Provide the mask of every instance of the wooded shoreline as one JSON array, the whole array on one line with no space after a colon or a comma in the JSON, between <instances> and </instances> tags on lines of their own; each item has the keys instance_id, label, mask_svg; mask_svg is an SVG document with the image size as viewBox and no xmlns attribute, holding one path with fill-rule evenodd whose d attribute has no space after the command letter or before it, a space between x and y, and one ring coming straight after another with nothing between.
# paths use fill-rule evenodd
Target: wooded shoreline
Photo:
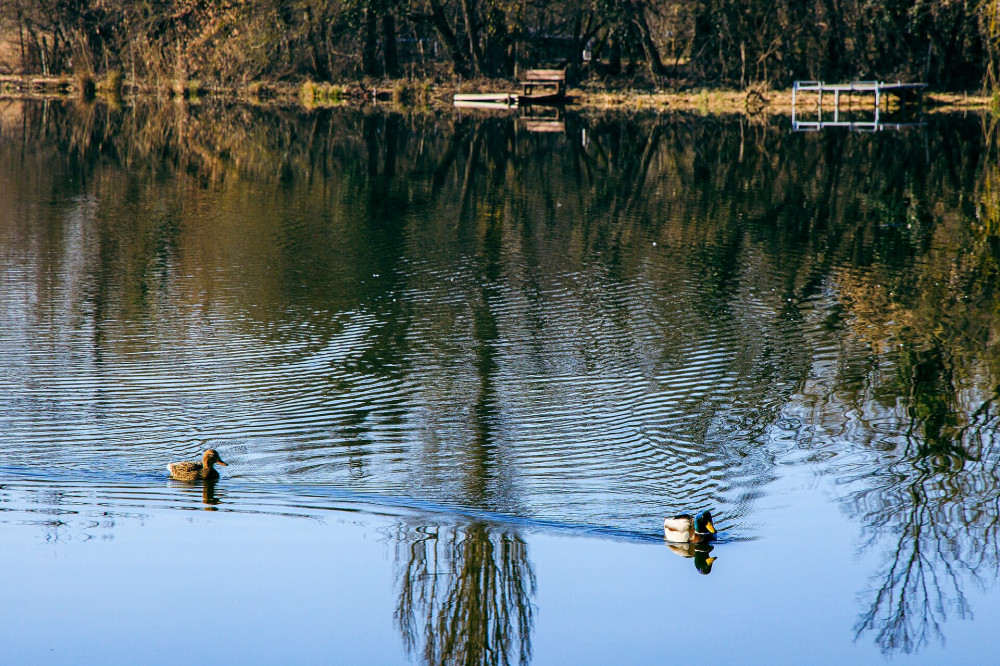
<instances>
[{"instance_id":1,"label":"wooded shoreline","mask_svg":"<svg viewBox=\"0 0 1000 666\"><path fill-rule=\"evenodd\" d=\"M525 69L564 69L567 83L587 93L623 90L657 91L784 90L801 79L834 82L869 80L927 83L930 91L1000 91L1000 0L961 2L916 2L909 0L653 0L552 1L539 3L492 0L159 0L122 4L108 0L0 0L0 75L32 74L77 80L83 88L105 81L108 88L167 89L186 97L204 90L222 91L296 88L314 81L319 98L378 87L405 88L399 82L442 90L471 81L515 81Z\"/></svg>"}]
</instances>

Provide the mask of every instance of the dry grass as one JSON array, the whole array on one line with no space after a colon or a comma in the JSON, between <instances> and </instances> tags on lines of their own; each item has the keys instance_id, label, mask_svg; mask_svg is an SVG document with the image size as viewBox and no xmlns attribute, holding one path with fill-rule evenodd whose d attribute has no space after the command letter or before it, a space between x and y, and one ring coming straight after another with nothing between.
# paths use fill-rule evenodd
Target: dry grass
<instances>
[{"instance_id":1,"label":"dry grass","mask_svg":"<svg viewBox=\"0 0 1000 666\"><path fill-rule=\"evenodd\" d=\"M570 94L578 105L587 108L634 110L662 110L693 111L707 114L724 113L751 113L764 112L790 115L792 107L792 90L766 90L758 88L751 88L745 91L704 89L679 92L662 92L616 91L612 92L574 91ZM933 111L984 110L990 107L990 98L983 95L970 95L962 93L928 93L923 96L926 110ZM799 104L803 103L801 95Z\"/></svg>"},{"instance_id":2,"label":"dry grass","mask_svg":"<svg viewBox=\"0 0 1000 666\"><path fill-rule=\"evenodd\" d=\"M305 107L331 106L370 99L372 90L379 99L391 98L394 105L407 108L450 107L454 93L513 90L511 82L480 79L436 84L428 80L401 80L385 82L379 87L365 84L360 90L354 86L308 81L297 87L278 83L258 82L243 88L206 90L197 80L174 79L159 87L141 86L132 82L130 87L140 94L163 94L191 99L204 95L228 95L256 102L266 99L276 101L297 99ZM572 89L569 94L573 104L584 109L633 111L638 110L694 112L704 114L791 114L791 90L770 90L760 85L743 90L705 88L677 91L602 90L594 88ZM71 94L80 89L81 81L60 77L0 76L0 95L19 96L34 94ZM1000 101L987 95L933 92L924 94L924 109L929 112L946 112L997 109ZM122 89L123 79L121 72L113 71L96 83L97 90L104 93ZM798 102L808 104L808 97Z\"/></svg>"},{"instance_id":3,"label":"dry grass","mask_svg":"<svg viewBox=\"0 0 1000 666\"><path fill-rule=\"evenodd\" d=\"M399 106L419 106L423 107L428 106L432 102L433 85L429 80L418 81L400 80L395 83L392 89L392 99L393 103Z\"/></svg>"},{"instance_id":4,"label":"dry grass","mask_svg":"<svg viewBox=\"0 0 1000 666\"><path fill-rule=\"evenodd\" d=\"M97 91L103 94L116 97L121 97L124 84L124 75L122 71L117 69L113 69L106 73L106 75L100 80L96 84Z\"/></svg>"},{"instance_id":5,"label":"dry grass","mask_svg":"<svg viewBox=\"0 0 1000 666\"><path fill-rule=\"evenodd\" d=\"M343 103L346 97L345 90L343 86L327 83L319 83L307 80L300 87L298 93L299 99L303 106L307 108L312 108L320 106L325 106L338 105Z\"/></svg>"}]
</instances>

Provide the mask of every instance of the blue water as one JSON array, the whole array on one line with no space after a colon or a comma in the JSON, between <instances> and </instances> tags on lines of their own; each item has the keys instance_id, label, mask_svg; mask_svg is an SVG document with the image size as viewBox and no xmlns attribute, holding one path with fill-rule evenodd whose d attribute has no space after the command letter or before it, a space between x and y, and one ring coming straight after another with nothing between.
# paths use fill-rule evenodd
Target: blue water
<instances>
[{"instance_id":1,"label":"blue water","mask_svg":"<svg viewBox=\"0 0 1000 666\"><path fill-rule=\"evenodd\" d=\"M998 646L988 630L998 611L996 400L998 243L981 221L990 209L983 184L995 175L977 119L934 119L919 133L791 135L784 120L570 114L560 134L531 135L516 118L256 109L206 104L169 113L140 103L121 109L0 101L0 582L9 600L0 614L0 663L212 662L655 663L706 657L743 663L988 662ZM662 540L663 516L710 507L721 532L711 551L668 547ZM211 446L229 463L214 486L167 481L165 463L194 458Z\"/></svg>"}]
</instances>

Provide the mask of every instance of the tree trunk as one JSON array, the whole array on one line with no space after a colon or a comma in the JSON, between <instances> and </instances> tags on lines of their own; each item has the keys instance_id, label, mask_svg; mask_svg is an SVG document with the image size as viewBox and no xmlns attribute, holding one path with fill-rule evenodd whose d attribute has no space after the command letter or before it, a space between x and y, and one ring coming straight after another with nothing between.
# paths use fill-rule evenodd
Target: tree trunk
<instances>
[{"instance_id":1,"label":"tree trunk","mask_svg":"<svg viewBox=\"0 0 1000 666\"><path fill-rule=\"evenodd\" d=\"M718 28L713 20L712 8L705 3L700 3L700 7L695 13L693 21L693 31L690 61L699 76L703 78L718 74L722 67L721 61L716 64L712 63L712 56L720 49L718 37Z\"/></svg>"},{"instance_id":2,"label":"tree trunk","mask_svg":"<svg viewBox=\"0 0 1000 666\"><path fill-rule=\"evenodd\" d=\"M825 48L825 61L820 68L823 78L839 78L845 70L844 64L846 53L843 19L835 0L826 0L823 5L827 29Z\"/></svg>"},{"instance_id":3,"label":"tree trunk","mask_svg":"<svg viewBox=\"0 0 1000 666\"><path fill-rule=\"evenodd\" d=\"M475 13L474 0L461 0L461 4L463 17L465 23L469 49L476 71L483 74L486 70L483 56L478 41L479 41L478 28L475 21Z\"/></svg>"},{"instance_id":4,"label":"tree trunk","mask_svg":"<svg viewBox=\"0 0 1000 666\"><path fill-rule=\"evenodd\" d=\"M507 23L507 17L494 5L489 9L486 19L485 33L488 37L485 49L481 50L483 61L482 72L488 76L510 76L513 71L513 53L511 36Z\"/></svg>"},{"instance_id":5,"label":"tree trunk","mask_svg":"<svg viewBox=\"0 0 1000 666\"><path fill-rule=\"evenodd\" d=\"M326 20L316 20L308 6L305 9L305 21L308 28L308 46L310 65L314 76L323 80L330 80L332 76L332 63L328 59L329 53L326 47L328 28Z\"/></svg>"},{"instance_id":6,"label":"tree trunk","mask_svg":"<svg viewBox=\"0 0 1000 666\"><path fill-rule=\"evenodd\" d=\"M362 55L362 69L364 74L368 76L377 76L379 72L377 56L377 19L374 11L370 9L366 12L365 20L364 41Z\"/></svg>"},{"instance_id":7,"label":"tree trunk","mask_svg":"<svg viewBox=\"0 0 1000 666\"><path fill-rule=\"evenodd\" d=\"M621 74L622 70L622 48L621 41L617 33L612 33L609 38L610 43L609 70L612 75L617 76Z\"/></svg>"},{"instance_id":8,"label":"tree trunk","mask_svg":"<svg viewBox=\"0 0 1000 666\"><path fill-rule=\"evenodd\" d=\"M582 46L583 48L582 36L583 28L581 14L577 12L573 22L573 27L570 40L568 40L566 57L567 61L566 75L571 79L576 80L579 76L580 65L582 60Z\"/></svg>"},{"instance_id":9,"label":"tree trunk","mask_svg":"<svg viewBox=\"0 0 1000 666\"><path fill-rule=\"evenodd\" d=\"M455 73L461 76L468 76L470 72L468 61L455 33L452 29L438 0L429 0L429 4L432 14L428 17L410 17L414 20L429 20L448 50L452 60Z\"/></svg>"},{"instance_id":10,"label":"tree trunk","mask_svg":"<svg viewBox=\"0 0 1000 666\"><path fill-rule=\"evenodd\" d=\"M386 12L382 18L383 43L384 65L386 74L391 77L396 77L399 73L399 68L395 17L392 13Z\"/></svg>"},{"instance_id":11,"label":"tree trunk","mask_svg":"<svg viewBox=\"0 0 1000 666\"><path fill-rule=\"evenodd\" d=\"M631 20L639 32L642 46L650 71L654 78L666 75L666 70L660 57L658 48L652 38L651 32L645 14L645 5L641 5L628 4Z\"/></svg>"}]
</instances>

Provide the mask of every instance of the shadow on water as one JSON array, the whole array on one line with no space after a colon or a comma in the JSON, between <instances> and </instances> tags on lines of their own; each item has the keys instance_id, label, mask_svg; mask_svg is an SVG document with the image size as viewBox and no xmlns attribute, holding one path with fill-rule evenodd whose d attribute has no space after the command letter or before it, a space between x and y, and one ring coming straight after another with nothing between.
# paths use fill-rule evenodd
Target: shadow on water
<instances>
[{"instance_id":1,"label":"shadow on water","mask_svg":"<svg viewBox=\"0 0 1000 666\"><path fill-rule=\"evenodd\" d=\"M661 516L704 506L719 507L737 538L753 537L752 519L781 465L809 465L832 478L844 511L865 531L860 548L885 555L855 629L888 652L914 652L942 634L947 615L970 616L966 586L992 587L998 575L996 404L1000 375L1000 255L997 170L979 123L936 119L919 135L789 135L782 119L705 119L682 115L567 115L563 135L531 136L511 119L144 104L126 110L28 103L3 107L0 164L14 215L2 219L8 305L0 314L7 333L6 382L23 389L0 415L12 434L0 442L10 465L45 452L53 464L73 469L109 468L124 448L143 466L195 440L231 448L248 477L310 482L460 505L474 518L459 526L400 525L396 537L397 623L408 650L429 663L529 660L535 576L518 530L475 519L476 511L651 533ZM705 575L713 569L712 549L677 547ZM52 421L81 414L80 432L53 437ZM36 336L72 354L46 359L33 345ZM190 490L212 509L226 494L206 486ZM172 391L141 403L137 385L164 386ZM137 413L162 427L136 428ZM190 356L168 354L172 342Z\"/></svg>"}]
</instances>

